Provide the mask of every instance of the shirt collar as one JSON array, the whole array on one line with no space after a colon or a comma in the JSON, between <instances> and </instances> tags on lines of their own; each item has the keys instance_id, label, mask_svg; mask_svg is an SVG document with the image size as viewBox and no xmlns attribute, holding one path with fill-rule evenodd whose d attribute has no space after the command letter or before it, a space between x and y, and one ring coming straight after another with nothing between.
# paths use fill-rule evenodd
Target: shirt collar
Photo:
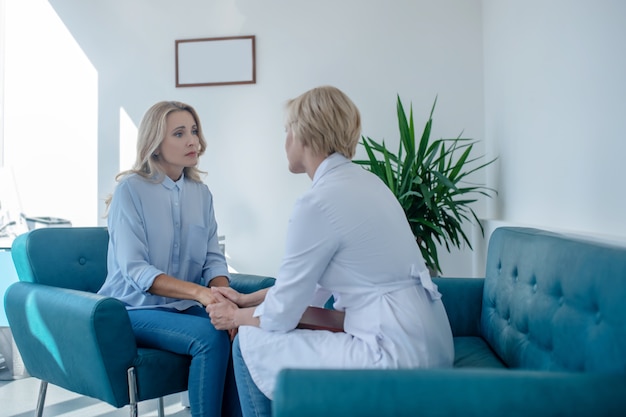
<instances>
[{"instance_id":1,"label":"shirt collar","mask_svg":"<svg viewBox=\"0 0 626 417\"><path fill-rule=\"evenodd\" d=\"M178 189L182 190L184 182L184 171L181 176L177 181L173 181L169 176L165 175L163 181L162 180L162 185L166 188L170 190L175 189L173 188L178 187Z\"/></svg>"},{"instance_id":2,"label":"shirt collar","mask_svg":"<svg viewBox=\"0 0 626 417\"><path fill-rule=\"evenodd\" d=\"M339 166L351 162L348 158L339 153L335 152L327 157L318 167L314 175L312 186L313 186L327 173Z\"/></svg>"}]
</instances>

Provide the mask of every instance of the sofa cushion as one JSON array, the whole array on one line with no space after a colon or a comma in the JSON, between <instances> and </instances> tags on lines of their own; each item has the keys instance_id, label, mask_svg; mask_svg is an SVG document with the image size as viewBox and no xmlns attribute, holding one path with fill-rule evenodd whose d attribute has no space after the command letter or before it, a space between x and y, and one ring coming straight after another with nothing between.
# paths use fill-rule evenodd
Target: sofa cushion
<instances>
[{"instance_id":1,"label":"sofa cushion","mask_svg":"<svg viewBox=\"0 0 626 417\"><path fill-rule=\"evenodd\" d=\"M498 228L491 236L488 253L481 320L481 332L494 351L509 367L544 370L626 373L626 269L626 249L590 240L527 228Z\"/></svg>"},{"instance_id":2,"label":"sofa cushion","mask_svg":"<svg viewBox=\"0 0 626 417\"><path fill-rule=\"evenodd\" d=\"M506 368L506 366L497 356L482 337L455 337L454 342L455 354L454 367L493 368Z\"/></svg>"}]
</instances>

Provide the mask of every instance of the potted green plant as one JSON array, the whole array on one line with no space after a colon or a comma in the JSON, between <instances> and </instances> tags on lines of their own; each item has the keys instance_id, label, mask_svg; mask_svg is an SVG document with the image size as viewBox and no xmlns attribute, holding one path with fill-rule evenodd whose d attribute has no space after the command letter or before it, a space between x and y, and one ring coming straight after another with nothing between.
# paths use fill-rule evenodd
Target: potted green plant
<instances>
[{"instance_id":1,"label":"potted green plant","mask_svg":"<svg viewBox=\"0 0 626 417\"><path fill-rule=\"evenodd\" d=\"M437 251L437 244L443 244L448 251L453 247L459 248L463 242L472 250L472 244L463 229L464 222L476 222L484 236L484 230L472 206L480 195L491 197L496 191L481 184L470 183L468 177L492 163L495 159L480 163L484 155L474 157L472 153L474 145L479 141L459 136L455 138L442 138L431 141L430 137L437 98L435 100L419 141L416 143L412 105L408 119L398 94L397 103L397 113L400 136L398 153L394 153L386 147L384 140L380 143L368 137L362 136L361 143L367 153L368 160L354 160L379 177L390 189L402 206L425 261L432 273L437 274L442 272Z\"/></svg>"}]
</instances>

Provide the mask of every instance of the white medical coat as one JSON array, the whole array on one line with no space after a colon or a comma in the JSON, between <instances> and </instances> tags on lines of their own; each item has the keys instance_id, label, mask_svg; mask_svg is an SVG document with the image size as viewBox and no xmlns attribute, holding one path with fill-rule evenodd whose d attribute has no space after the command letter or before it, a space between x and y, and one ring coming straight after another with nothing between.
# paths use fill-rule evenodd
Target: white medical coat
<instances>
[{"instance_id":1,"label":"white medical coat","mask_svg":"<svg viewBox=\"0 0 626 417\"><path fill-rule=\"evenodd\" d=\"M438 291L431 279L404 213L396 198L379 178L339 154L332 154L318 167L310 190L297 200L288 225L285 254L274 286L269 290L263 303L254 312L260 319L260 327L242 326L239 330L240 347L245 362L255 383L266 396L272 398L277 374L283 368L403 368L452 366L454 354L450 325ZM335 297L334 309L345 311L345 333L334 333L327 331L294 329L308 304L322 306L331 294Z\"/></svg>"}]
</instances>

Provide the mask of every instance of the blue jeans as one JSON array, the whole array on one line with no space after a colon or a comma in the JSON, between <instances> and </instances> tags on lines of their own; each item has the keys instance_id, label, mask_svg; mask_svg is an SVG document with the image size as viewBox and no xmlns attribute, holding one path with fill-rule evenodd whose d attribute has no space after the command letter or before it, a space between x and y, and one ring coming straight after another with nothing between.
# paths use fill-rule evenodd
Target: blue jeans
<instances>
[{"instance_id":1,"label":"blue jeans","mask_svg":"<svg viewBox=\"0 0 626 417\"><path fill-rule=\"evenodd\" d=\"M232 356L235 376L243 417L271 417L271 400L264 395L258 388L251 378L249 371L243 359L240 348L238 335L236 336L233 343L233 351Z\"/></svg>"},{"instance_id":2,"label":"blue jeans","mask_svg":"<svg viewBox=\"0 0 626 417\"><path fill-rule=\"evenodd\" d=\"M240 416L241 414L230 354L230 340L227 332L214 329L206 312L201 306L195 306L183 311L162 308L154 309L137 309L128 311L131 322L138 345L142 347L156 348L180 354L191 356L188 385L191 416L198 417Z\"/></svg>"}]
</instances>

